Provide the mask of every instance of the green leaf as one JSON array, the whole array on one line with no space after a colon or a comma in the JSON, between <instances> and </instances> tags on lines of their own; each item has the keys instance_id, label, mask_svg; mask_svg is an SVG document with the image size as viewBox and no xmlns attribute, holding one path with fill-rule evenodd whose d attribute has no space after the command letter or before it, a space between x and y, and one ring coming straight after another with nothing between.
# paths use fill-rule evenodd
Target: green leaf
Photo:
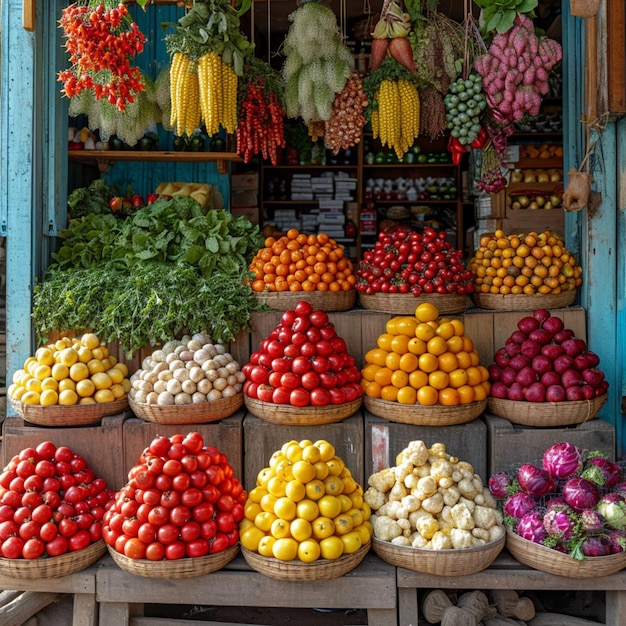
<instances>
[{"instance_id":1,"label":"green leaf","mask_svg":"<svg viewBox=\"0 0 626 626\"><path fill-rule=\"evenodd\" d=\"M220 249L220 244L218 240L215 236L212 236L207 238L205 242L205 246L208 251L213 253L217 253Z\"/></svg>"}]
</instances>

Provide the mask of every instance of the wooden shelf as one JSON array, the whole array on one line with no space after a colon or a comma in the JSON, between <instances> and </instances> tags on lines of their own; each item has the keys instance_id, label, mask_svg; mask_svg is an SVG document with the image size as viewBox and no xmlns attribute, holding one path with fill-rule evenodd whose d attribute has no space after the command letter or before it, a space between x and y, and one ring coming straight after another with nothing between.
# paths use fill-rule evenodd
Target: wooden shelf
<instances>
[{"instance_id":1,"label":"wooden shelf","mask_svg":"<svg viewBox=\"0 0 626 626\"><path fill-rule=\"evenodd\" d=\"M175 162L216 162L219 173L225 175L228 171L227 163L243 160L237 153L229 152L197 152L175 151L144 151L124 150L120 151L108 150L68 150L68 159L80 162L90 162L95 161L99 168L107 167L117 161Z\"/></svg>"}]
</instances>

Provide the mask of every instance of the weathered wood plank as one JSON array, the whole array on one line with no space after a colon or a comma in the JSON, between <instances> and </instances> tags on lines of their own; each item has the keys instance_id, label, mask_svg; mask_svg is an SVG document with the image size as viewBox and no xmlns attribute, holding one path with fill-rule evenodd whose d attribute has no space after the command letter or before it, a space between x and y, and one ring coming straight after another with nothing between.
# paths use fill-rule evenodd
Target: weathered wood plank
<instances>
[{"instance_id":1,"label":"weathered wood plank","mask_svg":"<svg viewBox=\"0 0 626 626\"><path fill-rule=\"evenodd\" d=\"M0 623L4 626L22 626L23 623L36 614L42 609L52 603L61 598L61 594L46 592L26 591L21 594L8 603L0 607Z\"/></svg>"},{"instance_id":2,"label":"weathered wood plank","mask_svg":"<svg viewBox=\"0 0 626 626\"><path fill-rule=\"evenodd\" d=\"M223 622L177 619L174 624L171 619L151 617L134 617L130 619L130 626L253 626L255 625L239 622Z\"/></svg>"}]
</instances>

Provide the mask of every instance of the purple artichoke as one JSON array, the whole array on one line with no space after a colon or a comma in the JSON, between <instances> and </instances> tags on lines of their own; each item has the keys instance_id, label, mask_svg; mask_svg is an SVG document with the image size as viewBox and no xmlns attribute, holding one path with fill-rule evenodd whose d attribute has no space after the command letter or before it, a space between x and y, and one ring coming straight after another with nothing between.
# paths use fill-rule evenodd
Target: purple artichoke
<instances>
[{"instance_id":1,"label":"purple artichoke","mask_svg":"<svg viewBox=\"0 0 626 626\"><path fill-rule=\"evenodd\" d=\"M510 476L505 472L503 471L493 475L489 478L488 485L491 495L495 498L499 499L506 498L509 494L509 489L511 486L512 481Z\"/></svg>"},{"instance_id":2,"label":"purple artichoke","mask_svg":"<svg viewBox=\"0 0 626 626\"><path fill-rule=\"evenodd\" d=\"M605 556L613 553L613 543L610 536L607 534L600 534L586 537L582 542L581 546L582 552L585 557L590 557Z\"/></svg>"},{"instance_id":3,"label":"purple artichoke","mask_svg":"<svg viewBox=\"0 0 626 626\"><path fill-rule=\"evenodd\" d=\"M594 456L587 459L580 475L585 478L602 487L609 488L617 484L621 478L621 469L619 465L601 456Z\"/></svg>"},{"instance_id":4,"label":"purple artichoke","mask_svg":"<svg viewBox=\"0 0 626 626\"><path fill-rule=\"evenodd\" d=\"M566 542L576 538L580 531L580 521L575 513L570 511L551 509L544 514L543 521L544 527L548 535L554 539L561 542Z\"/></svg>"},{"instance_id":5,"label":"purple artichoke","mask_svg":"<svg viewBox=\"0 0 626 626\"><path fill-rule=\"evenodd\" d=\"M508 497L504 504L503 509L504 515L512 517L518 520L531 511L537 506L537 501L531 496L523 492L518 492Z\"/></svg>"},{"instance_id":6,"label":"purple artichoke","mask_svg":"<svg viewBox=\"0 0 626 626\"><path fill-rule=\"evenodd\" d=\"M587 508L594 508L600 499L600 492L596 484L579 476L575 476L567 480L562 489L562 494L565 501L574 511L580 512Z\"/></svg>"},{"instance_id":7,"label":"purple artichoke","mask_svg":"<svg viewBox=\"0 0 626 626\"><path fill-rule=\"evenodd\" d=\"M554 491L555 486L555 482L549 473L543 469L531 464L525 464L519 467L517 474L517 479L521 489L526 493L534 497L539 497L544 496Z\"/></svg>"},{"instance_id":8,"label":"purple artichoke","mask_svg":"<svg viewBox=\"0 0 626 626\"><path fill-rule=\"evenodd\" d=\"M609 526L617 530L626 530L626 499L618 493L609 493L602 496L597 505L597 510L604 518Z\"/></svg>"},{"instance_id":9,"label":"purple artichoke","mask_svg":"<svg viewBox=\"0 0 626 626\"><path fill-rule=\"evenodd\" d=\"M605 527L605 520L596 509L584 509L580 514L580 518L583 531L588 534L597 534Z\"/></svg>"}]
</instances>

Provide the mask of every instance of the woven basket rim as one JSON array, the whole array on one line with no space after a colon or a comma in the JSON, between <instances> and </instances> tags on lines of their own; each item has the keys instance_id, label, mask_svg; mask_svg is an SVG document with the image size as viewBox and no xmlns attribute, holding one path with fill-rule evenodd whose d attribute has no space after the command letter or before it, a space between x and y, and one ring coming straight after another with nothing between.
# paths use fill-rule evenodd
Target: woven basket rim
<instances>
[{"instance_id":1,"label":"woven basket rim","mask_svg":"<svg viewBox=\"0 0 626 626\"><path fill-rule=\"evenodd\" d=\"M577 290L571 290L563 291L558 294L497 294L473 293L473 299L477 307L482 309L508 311L531 311L537 308L555 309L565 307L570 305L576 300Z\"/></svg>"},{"instance_id":2,"label":"woven basket rim","mask_svg":"<svg viewBox=\"0 0 626 626\"><path fill-rule=\"evenodd\" d=\"M112 547L107 545L108 551L113 560L120 568L129 573L146 578L173 579L191 578L215 572L222 568L236 557L241 546L237 543L223 551L201 557L170 560L153 561L145 559L132 559L121 554Z\"/></svg>"},{"instance_id":3,"label":"woven basket rim","mask_svg":"<svg viewBox=\"0 0 626 626\"><path fill-rule=\"evenodd\" d=\"M125 396L112 402L66 406L58 405L43 406L39 405L24 404L18 400L10 399L10 403L16 412L26 421L33 424L43 426L57 426L61 427L89 425L98 423L104 417L121 413L129 407L129 397Z\"/></svg>"},{"instance_id":4,"label":"woven basket rim","mask_svg":"<svg viewBox=\"0 0 626 626\"><path fill-rule=\"evenodd\" d=\"M484 545L465 549L436 550L424 548L416 548L401 546L375 538L372 539L372 547L381 559L393 565L424 573L444 576L473 574L485 569L492 563L502 550L506 542L506 536L503 532L501 537Z\"/></svg>"},{"instance_id":5,"label":"woven basket rim","mask_svg":"<svg viewBox=\"0 0 626 626\"><path fill-rule=\"evenodd\" d=\"M325 407L316 407L312 406L302 407L296 407L289 405L279 405L244 396L245 405L249 412L256 417L275 424L284 425L319 425L330 424L342 421L355 413L362 406L363 396L351 402L338 405L329 405Z\"/></svg>"},{"instance_id":6,"label":"woven basket rim","mask_svg":"<svg viewBox=\"0 0 626 626\"><path fill-rule=\"evenodd\" d=\"M83 549L54 557L48 557L31 560L25 559L9 559L0 557L0 574L23 580L33 580L62 577L82 571L100 559L108 551L104 540L100 539Z\"/></svg>"},{"instance_id":7,"label":"woven basket rim","mask_svg":"<svg viewBox=\"0 0 626 626\"><path fill-rule=\"evenodd\" d=\"M353 288L346 291L331 292L329 291L273 292L254 292L257 300L264 303L270 308L274 310L284 311L294 307L300 301L304 300L310 303L314 308L321 309L328 312L337 311L346 311L352 308L356 301L357 291Z\"/></svg>"},{"instance_id":8,"label":"woven basket rim","mask_svg":"<svg viewBox=\"0 0 626 626\"><path fill-rule=\"evenodd\" d=\"M467 296L459 294L422 294L418 296L411 294L399 294L379 293L367 295L359 291L359 301L363 308L370 310L400 315L401 314L414 314L416 307L423 303L428 302L433 303L437 308L441 316L442 315L463 313L467 307Z\"/></svg>"},{"instance_id":9,"label":"woven basket rim","mask_svg":"<svg viewBox=\"0 0 626 626\"><path fill-rule=\"evenodd\" d=\"M533 403L526 401L518 401L488 397L488 408L490 412L513 423L526 426L539 427L553 427L580 424L595 419L608 397L607 393L589 400L556 402Z\"/></svg>"},{"instance_id":10,"label":"woven basket rim","mask_svg":"<svg viewBox=\"0 0 626 626\"><path fill-rule=\"evenodd\" d=\"M435 405L431 406L413 405L406 405L395 402L364 396L364 406L367 411L376 416L393 422L426 426L442 426L468 423L481 415L487 406L487 399L472 402L468 404L452 406Z\"/></svg>"},{"instance_id":11,"label":"woven basket rim","mask_svg":"<svg viewBox=\"0 0 626 626\"><path fill-rule=\"evenodd\" d=\"M146 421L162 424L189 424L208 423L224 419L233 415L244 404L243 392L239 392L233 396L226 398L194 404L174 406L166 406L142 403L129 398L129 407L137 417Z\"/></svg>"},{"instance_id":12,"label":"woven basket rim","mask_svg":"<svg viewBox=\"0 0 626 626\"><path fill-rule=\"evenodd\" d=\"M281 580L305 581L328 580L342 576L357 567L369 552L372 542L370 541L355 552L350 554L345 554L335 560L319 559L310 563L305 563L297 559L293 561L284 561L271 557L266 557L242 547L241 551L248 565L256 571L269 577Z\"/></svg>"},{"instance_id":13,"label":"woven basket rim","mask_svg":"<svg viewBox=\"0 0 626 626\"><path fill-rule=\"evenodd\" d=\"M551 548L535 543L521 537L507 528L506 541L506 548L516 560L534 569L557 575L573 578L593 578L613 574L626 567L626 551L606 556L588 557L579 561L568 555Z\"/></svg>"}]
</instances>

